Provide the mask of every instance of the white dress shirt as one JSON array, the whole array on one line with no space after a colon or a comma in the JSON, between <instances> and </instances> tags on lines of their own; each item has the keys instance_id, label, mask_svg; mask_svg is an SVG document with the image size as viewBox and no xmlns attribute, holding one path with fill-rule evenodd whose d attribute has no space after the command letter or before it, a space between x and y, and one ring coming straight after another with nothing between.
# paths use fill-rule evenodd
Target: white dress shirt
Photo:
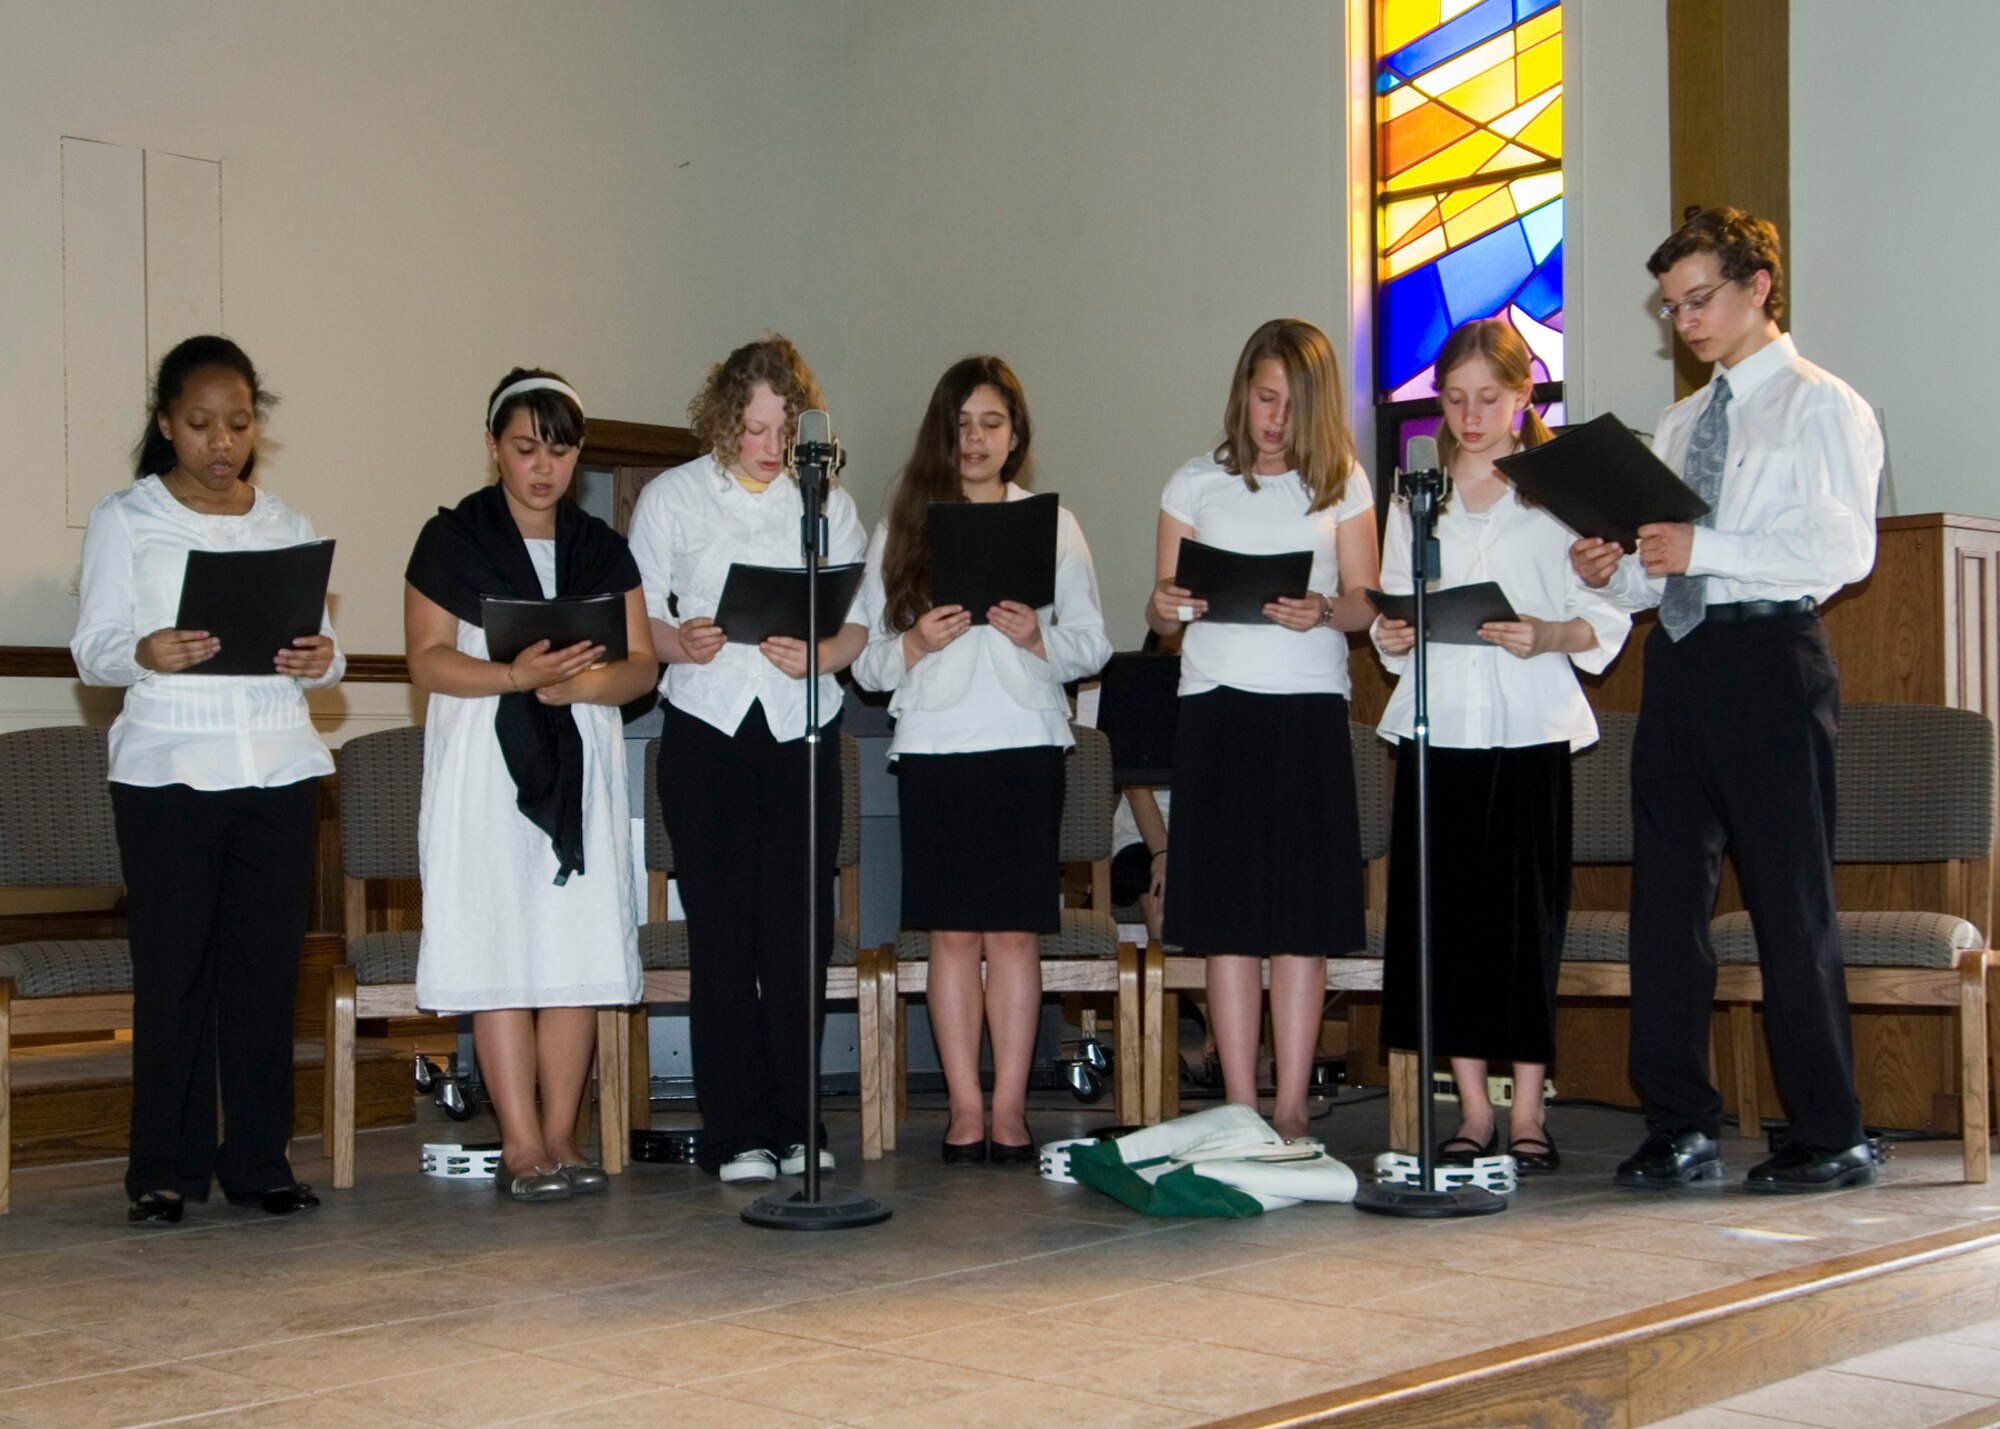
<instances>
[{"instance_id":1,"label":"white dress shirt","mask_svg":"<svg viewBox=\"0 0 2000 1429\"><path fill-rule=\"evenodd\" d=\"M1717 369L1730 383L1726 464L1713 527L1695 526L1688 575L1707 576L1708 604L1790 600L1811 595L1819 604L1872 570L1875 555L1877 490L1885 453L1881 433L1870 406L1842 380L1800 357L1790 336L1784 334L1730 369ZM1658 424L1652 447L1666 464L1681 473L1693 430L1713 397L1713 383L1667 409ZM1623 559L1605 590L1628 610L1658 605L1666 577L1648 577L1636 554Z\"/></svg>"},{"instance_id":2,"label":"white dress shirt","mask_svg":"<svg viewBox=\"0 0 2000 1429\"><path fill-rule=\"evenodd\" d=\"M1310 512L1310 497L1296 472L1258 477L1256 492L1206 454L1183 465L1169 480L1160 501L1164 514L1193 528L1195 539L1214 547L1249 554L1279 554L1310 549L1313 555L1307 589L1332 596L1339 590L1338 526L1373 507L1371 483L1358 465L1352 467L1344 491L1331 508ZM1322 625L1300 633L1272 623L1226 624L1195 620L1188 625L1183 639L1180 695L1195 695L1223 686L1263 694L1330 693L1345 696L1350 692L1347 634Z\"/></svg>"},{"instance_id":3,"label":"white dress shirt","mask_svg":"<svg viewBox=\"0 0 2000 1429\"><path fill-rule=\"evenodd\" d=\"M277 787L334 772L332 757L311 723L302 690L331 687L343 677L345 660L337 645L329 671L310 683L285 675L233 676L153 672L138 664L135 650L141 637L175 626L188 551L263 551L317 540L311 521L265 490L254 488L253 507L243 516L201 514L181 504L154 475L100 499L89 518L83 547L78 624L70 647L84 684L127 687L122 710L109 733L109 776L113 782L148 787L183 785L199 790ZM323 613L322 634L334 634Z\"/></svg>"},{"instance_id":4,"label":"white dress shirt","mask_svg":"<svg viewBox=\"0 0 2000 1429\"><path fill-rule=\"evenodd\" d=\"M802 500L795 480L787 473L756 494L741 486L711 454L663 474L643 488L633 513L629 542L642 576L647 611L651 619L677 625L693 618L714 616L732 563L801 569ZM805 734L805 682L782 673L752 644L726 643L708 665L682 661L666 665L658 688L670 704L732 735L754 703L761 702L772 735L783 742ZM849 493L835 485L823 503L828 529L826 565L857 563L864 558L866 538ZM820 723L829 723L841 713L842 697L836 676L823 675L819 687ZM861 619L857 608L847 616L852 624ZM670 594L678 613L668 611Z\"/></svg>"},{"instance_id":5,"label":"white dress shirt","mask_svg":"<svg viewBox=\"0 0 2000 1429\"><path fill-rule=\"evenodd\" d=\"M1046 660L1016 645L991 624L975 624L960 638L906 666L902 635L883 624L886 596L882 573L888 522L880 523L870 543L861 600L871 639L854 666L855 679L866 689L894 691L889 708L897 723L889 754L944 754L1039 746L1072 747L1063 683L1098 672L1111 656L1089 548L1071 511L1059 509L1054 604L1037 610ZM1005 500L1026 499L1031 493L1008 482Z\"/></svg>"},{"instance_id":6,"label":"white dress shirt","mask_svg":"<svg viewBox=\"0 0 2000 1429\"><path fill-rule=\"evenodd\" d=\"M1434 590L1488 581L1497 582L1518 614L1553 622L1583 618L1596 634L1595 644L1578 653L1547 652L1524 660L1494 645L1430 644L1429 649L1429 699L1432 743L1441 747L1469 749L1516 748L1559 742L1581 750L1597 740L1598 726L1571 667L1599 674L1623 648L1631 618L1600 593L1585 587L1570 565L1571 532L1544 511L1523 505L1510 486L1502 494L1485 512L1472 513L1455 496L1438 519L1441 577ZM1406 504L1397 499L1389 510L1383 556L1382 589L1393 594L1411 594L1411 526ZM1380 654L1385 668L1399 677L1378 729L1385 739L1414 737L1414 685L1404 678L1411 656Z\"/></svg>"}]
</instances>

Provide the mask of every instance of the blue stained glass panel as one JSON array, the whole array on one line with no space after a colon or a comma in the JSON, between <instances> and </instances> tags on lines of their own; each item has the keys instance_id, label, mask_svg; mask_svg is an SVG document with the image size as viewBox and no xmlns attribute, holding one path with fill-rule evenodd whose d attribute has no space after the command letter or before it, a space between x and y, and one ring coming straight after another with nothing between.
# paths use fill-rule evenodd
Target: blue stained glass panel
<instances>
[{"instance_id":1,"label":"blue stained glass panel","mask_svg":"<svg viewBox=\"0 0 2000 1429\"><path fill-rule=\"evenodd\" d=\"M1451 328L1436 265L1428 265L1389 282L1380 289L1380 319L1387 337L1386 350L1387 379L1383 387L1392 390L1424 369L1436 356Z\"/></svg>"},{"instance_id":2,"label":"blue stained glass panel","mask_svg":"<svg viewBox=\"0 0 2000 1429\"><path fill-rule=\"evenodd\" d=\"M1563 306L1563 261L1562 248L1559 243L1546 260L1542 262L1522 288L1516 300L1521 309L1540 322L1549 322ZM1559 327L1559 317L1549 325Z\"/></svg>"},{"instance_id":3,"label":"blue stained glass panel","mask_svg":"<svg viewBox=\"0 0 2000 1429\"><path fill-rule=\"evenodd\" d=\"M1539 264L1561 243L1563 235L1563 201L1559 198L1524 215L1521 220L1534 261Z\"/></svg>"},{"instance_id":4,"label":"blue stained glass panel","mask_svg":"<svg viewBox=\"0 0 2000 1429\"><path fill-rule=\"evenodd\" d=\"M1518 219L1436 260L1451 325L1499 312L1536 267L1521 225Z\"/></svg>"},{"instance_id":5,"label":"blue stained glass panel","mask_svg":"<svg viewBox=\"0 0 2000 1429\"><path fill-rule=\"evenodd\" d=\"M1387 58L1384 66L1402 76L1414 76L1507 30L1515 23L1514 0L1481 0L1481 2Z\"/></svg>"},{"instance_id":6,"label":"blue stained glass panel","mask_svg":"<svg viewBox=\"0 0 2000 1429\"><path fill-rule=\"evenodd\" d=\"M1514 0L1516 22L1525 20L1557 4L1560 0Z\"/></svg>"}]
</instances>

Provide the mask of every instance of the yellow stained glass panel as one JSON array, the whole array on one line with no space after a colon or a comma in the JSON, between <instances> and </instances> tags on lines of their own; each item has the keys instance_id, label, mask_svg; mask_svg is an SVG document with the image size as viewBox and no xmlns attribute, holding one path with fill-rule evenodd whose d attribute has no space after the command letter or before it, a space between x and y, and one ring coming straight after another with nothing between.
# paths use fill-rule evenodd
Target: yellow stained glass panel
<instances>
[{"instance_id":1,"label":"yellow stained glass panel","mask_svg":"<svg viewBox=\"0 0 2000 1429\"><path fill-rule=\"evenodd\" d=\"M1503 34L1452 60L1435 66L1410 82L1433 96L1440 95L1490 68L1513 58L1514 45L1510 34Z\"/></svg>"},{"instance_id":2,"label":"yellow stained glass panel","mask_svg":"<svg viewBox=\"0 0 2000 1429\"><path fill-rule=\"evenodd\" d=\"M1436 211L1437 203L1435 198L1427 196L1421 198L1401 200L1390 203L1383 211L1383 222L1380 237L1381 246L1390 250L1415 231L1420 223Z\"/></svg>"},{"instance_id":3,"label":"yellow stained glass panel","mask_svg":"<svg viewBox=\"0 0 2000 1429\"><path fill-rule=\"evenodd\" d=\"M1495 131L1513 137L1547 106L1559 96L1560 89L1549 89L1492 122L1491 126Z\"/></svg>"},{"instance_id":4,"label":"yellow stained glass panel","mask_svg":"<svg viewBox=\"0 0 2000 1429\"><path fill-rule=\"evenodd\" d=\"M1455 249L1483 233L1513 219L1516 215L1511 195L1503 188L1457 217L1446 222L1445 233L1449 246Z\"/></svg>"},{"instance_id":5,"label":"yellow stained glass panel","mask_svg":"<svg viewBox=\"0 0 2000 1429\"><path fill-rule=\"evenodd\" d=\"M1546 162L1546 157L1526 149L1516 144L1509 144L1480 166L1478 173L1489 173Z\"/></svg>"},{"instance_id":6,"label":"yellow stained glass panel","mask_svg":"<svg viewBox=\"0 0 2000 1429\"><path fill-rule=\"evenodd\" d=\"M1515 30L1518 48L1524 50L1561 31L1562 8L1558 5L1544 11L1521 23Z\"/></svg>"},{"instance_id":7,"label":"yellow stained glass panel","mask_svg":"<svg viewBox=\"0 0 2000 1429\"><path fill-rule=\"evenodd\" d=\"M1441 101L1481 123L1486 123L1513 109L1516 103L1515 64L1508 60L1441 95Z\"/></svg>"},{"instance_id":8,"label":"yellow stained glass panel","mask_svg":"<svg viewBox=\"0 0 2000 1429\"><path fill-rule=\"evenodd\" d=\"M1378 57L1386 58L1414 39L1435 27L1439 20L1438 0L1384 0L1379 16L1377 41Z\"/></svg>"},{"instance_id":9,"label":"yellow stained glass panel","mask_svg":"<svg viewBox=\"0 0 2000 1429\"><path fill-rule=\"evenodd\" d=\"M1562 154L1562 101L1559 97L1517 135L1518 141L1553 157L1560 158Z\"/></svg>"},{"instance_id":10,"label":"yellow stained glass panel","mask_svg":"<svg viewBox=\"0 0 2000 1429\"><path fill-rule=\"evenodd\" d=\"M1437 228L1403 248L1388 255L1384 261L1385 279L1391 279L1442 256L1447 250L1448 245L1443 228Z\"/></svg>"},{"instance_id":11,"label":"yellow stained glass panel","mask_svg":"<svg viewBox=\"0 0 2000 1429\"><path fill-rule=\"evenodd\" d=\"M1524 101L1554 86L1559 86L1562 78L1562 39L1558 35L1521 53L1518 63L1518 98Z\"/></svg>"},{"instance_id":12,"label":"yellow stained glass panel","mask_svg":"<svg viewBox=\"0 0 2000 1429\"><path fill-rule=\"evenodd\" d=\"M1499 185L1475 185L1444 194L1437 200L1442 216L1448 221L1498 190Z\"/></svg>"},{"instance_id":13,"label":"yellow stained glass panel","mask_svg":"<svg viewBox=\"0 0 2000 1429\"><path fill-rule=\"evenodd\" d=\"M1503 146L1503 139L1482 131L1476 131L1439 153L1388 180L1384 187L1389 191L1404 191L1463 178L1478 172Z\"/></svg>"},{"instance_id":14,"label":"yellow stained glass panel","mask_svg":"<svg viewBox=\"0 0 2000 1429\"><path fill-rule=\"evenodd\" d=\"M1431 101L1425 94L1409 85L1402 85L1382 98L1382 110L1381 119L1386 122Z\"/></svg>"}]
</instances>

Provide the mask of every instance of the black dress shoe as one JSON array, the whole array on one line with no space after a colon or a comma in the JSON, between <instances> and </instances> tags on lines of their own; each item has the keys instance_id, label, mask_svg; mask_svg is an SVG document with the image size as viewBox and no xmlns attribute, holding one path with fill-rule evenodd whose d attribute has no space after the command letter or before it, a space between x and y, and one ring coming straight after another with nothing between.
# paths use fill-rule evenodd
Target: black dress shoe
<instances>
[{"instance_id":1,"label":"black dress shoe","mask_svg":"<svg viewBox=\"0 0 2000 1429\"><path fill-rule=\"evenodd\" d=\"M234 1206L260 1209L267 1214L280 1216L306 1213L318 1209L320 1202L307 1184L296 1182L261 1192L245 1193L225 1192L227 1201Z\"/></svg>"},{"instance_id":2,"label":"black dress shoe","mask_svg":"<svg viewBox=\"0 0 2000 1429\"><path fill-rule=\"evenodd\" d=\"M985 1164L988 1158L988 1143L984 1139L971 1143L953 1143L946 1141L942 1143L942 1160L946 1166L965 1166Z\"/></svg>"},{"instance_id":3,"label":"black dress shoe","mask_svg":"<svg viewBox=\"0 0 2000 1429\"><path fill-rule=\"evenodd\" d=\"M1561 1167L1561 1157L1552 1139L1545 1130L1541 1135L1517 1138L1511 1141L1508 1150L1515 1162L1518 1175L1552 1174Z\"/></svg>"},{"instance_id":4,"label":"black dress shoe","mask_svg":"<svg viewBox=\"0 0 2000 1429\"><path fill-rule=\"evenodd\" d=\"M1481 1143L1462 1135L1452 1137L1438 1144L1435 1150L1435 1162L1441 1165L1470 1166L1476 1159L1493 1156L1498 1151L1498 1134L1497 1129L1489 1134L1485 1142Z\"/></svg>"},{"instance_id":5,"label":"black dress shoe","mask_svg":"<svg viewBox=\"0 0 2000 1429\"><path fill-rule=\"evenodd\" d=\"M182 1222L186 1200L180 1196L171 1196L156 1192L148 1192L134 1199L128 1207L128 1225L174 1225Z\"/></svg>"},{"instance_id":6,"label":"black dress shoe","mask_svg":"<svg viewBox=\"0 0 2000 1429\"><path fill-rule=\"evenodd\" d=\"M1031 1139L1023 1144L1007 1144L994 1139L990 1143L990 1159L995 1166L1018 1166L1039 1164L1039 1146Z\"/></svg>"},{"instance_id":7,"label":"black dress shoe","mask_svg":"<svg viewBox=\"0 0 2000 1429\"><path fill-rule=\"evenodd\" d=\"M1867 1141L1844 1149L1828 1149L1797 1142L1787 1142L1775 1154L1752 1169L1745 1180L1745 1190L1764 1193L1809 1193L1869 1184L1876 1179L1878 1160L1873 1145Z\"/></svg>"},{"instance_id":8,"label":"black dress shoe","mask_svg":"<svg viewBox=\"0 0 2000 1429\"><path fill-rule=\"evenodd\" d=\"M1620 1164L1614 1174L1614 1183L1620 1186L1647 1189L1671 1189L1703 1183L1720 1183L1725 1173L1718 1145L1712 1138L1693 1128L1676 1132L1652 1131L1633 1155Z\"/></svg>"}]
</instances>

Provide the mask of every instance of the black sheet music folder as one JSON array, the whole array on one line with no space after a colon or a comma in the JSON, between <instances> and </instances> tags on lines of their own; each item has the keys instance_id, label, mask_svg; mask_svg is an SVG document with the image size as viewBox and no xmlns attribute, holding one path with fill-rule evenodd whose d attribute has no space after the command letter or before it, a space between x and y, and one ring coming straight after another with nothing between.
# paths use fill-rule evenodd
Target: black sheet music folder
<instances>
[{"instance_id":1,"label":"black sheet music folder","mask_svg":"<svg viewBox=\"0 0 2000 1429\"><path fill-rule=\"evenodd\" d=\"M1589 422L1573 427L1546 443L1497 459L1496 465L1521 494L1581 536L1594 537L1632 547L1639 527L1654 522L1693 522L1709 511L1709 505L1612 413L1606 413Z\"/></svg>"},{"instance_id":2,"label":"black sheet music folder","mask_svg":"<svg viewBox=\"0 0 2000 1429\"><path fill-rule=\"evenodd\" d=\"M1477 632L1485 622L1514 622L1520 619L1498 583L1487 581L1427 592L1425 609L1428 639L1434 643L1470 645L1485 644ZM1393 595L1369 588L1366 596L1384 617L1411 623L1415 617L1415 595Z\"/></svg>"},{"instance_id":3,"label":"black sheet music folder","mask_svg":"<svg viewBox=\"0 0 2000 1429\"><path fill-rule=\"evenodd\" d=\"M1263 606L1280 597L1299 598L1306 593L1313 557L1309 550L1258 556L1212 546L1189 537L1181 540L1174 583L1208 602L1203 621L1242 624L1274 623L1263 613Z\"/></svg>"},{"instance_id":4,"label":"black sheet music folder","mask_svg":"<svg viewBox=\"0 0 2000 1429\"><path fill-rule=\"evenodd\" d=\"M714 619L731 643L756 644L771 636L805 640L808 628L808 587L803 567L771 567L732 562ZM865 569L860 563L820 566L818 574L818 639L824 639L838 631L846 621Z\"/></svg>"},{"instance_id":5,"label":"black sheet music folder","mask_svg":"<svg viewBox=\"0 0 2000 1429\"><path fill-rule=\"evenodd\" d=\"M229 676L274 675L276 655L298 637L320 634L335 542L326 539L266 550L223 552L192 550L187 555L175 628L206 631L222 642L214 658L186 669L185 674Z\"/></svg>"},{"instance_id":6,"label":"black sheet music folder","mask_svg":"<svg viewBox=\"0 0 2000 1429\"><path fill-rule=\"evenodd\" d=\"M629 653L624 593L606 593L600 595L537 600L496 597L482 597L482 618L490 659L509 664L525 649L545 637L553 650L566 649L584 640L605 647L604 662L625 660Z\"/></svg>"},{"instance_id":7,"label":"black sheet music folder","mask_svg":"<svg viewBox=\"0 0 2000 1429\"><path fill-rule=\"evenodd\" d=\"M1010 599L1038 610L1054 602L1059 505L1057 493L1047 492L1008 502L932 502L927 510L932 604L963 606L975 624L987 624L986 612L994 605Z\"/></svg>"}]
</instances>

